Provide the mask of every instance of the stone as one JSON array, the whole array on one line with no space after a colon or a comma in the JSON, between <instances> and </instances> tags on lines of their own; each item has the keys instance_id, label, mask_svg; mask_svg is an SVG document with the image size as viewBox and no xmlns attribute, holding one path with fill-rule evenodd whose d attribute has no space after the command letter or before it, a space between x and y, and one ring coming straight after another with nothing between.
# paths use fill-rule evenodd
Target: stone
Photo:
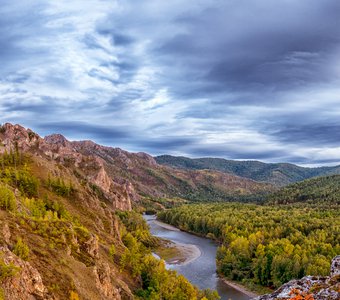
<instances>
[{"instance_id":1,"label":"stone","mask_svg":"<svg viewBox=\"0 0 340 300\"><path fill-rule=\"evenodd\" d=\"M11 276L6 278L1 282L1 286L4 292L6 300L35 300L52 299L48 294L48 290L43 283L40 273L28 262L24 261L13 253L6 247L0 247L0 259L7 265L12 264L18 268L18 272L15 276Z\"/></svg>"},{"instance_id":2,"label":"stone","mask_svg":"<svg viewBox=\"0 0 340 300\"><path fill-rule=\"evenodd\" d=\"M113 273L108 264L109 263L100 262L99 264L94 267L93 271L95 275L96 281L96 286L102 295L107 299L117 300L121 300L120 292L119 289L114 286L112 280Z\"/></svg>"},{"instance_id":3,"label":"stone","mask_svg":"<svg viewBox=\"0 0 340 300\"><path fill-rule=\"evenodd\" d=\"M11 236L10 229L7 223L6 222L3 226L2 232L5 243L9 245L10 244L10 240Z\"/></svg>"},{"instance_id":4,"label":"stone","mask_svg":"<svg viewBox=\"0 0 340 300\"><path fill-rule=\"evenodd\" d=\"M338 275L340 275L340 255L338 255L332 260L331 267L331 271L330 276L332 277Z\"/></svg>"},{"instance_id":5,"label":"stone","mask_svg":"<svg viewBox=\"0 0 340 300\"><path fill-rule=\"evenodd\" d=\"M90 256L94 258L98 258L99 256L99 250L98 237L95 235L91 233L91 235L88 241L86 242L85 243L85 250Z\"/></svg>"}]
</instances>

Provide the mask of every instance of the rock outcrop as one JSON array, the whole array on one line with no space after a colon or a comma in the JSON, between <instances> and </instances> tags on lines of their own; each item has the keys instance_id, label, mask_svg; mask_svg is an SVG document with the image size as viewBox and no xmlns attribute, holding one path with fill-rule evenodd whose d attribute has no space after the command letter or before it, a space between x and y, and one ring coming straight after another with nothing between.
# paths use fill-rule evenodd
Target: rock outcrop
<instances>
[{"instance_id":1,"label":"rock outcrop","mask_svg":"<svg viewBox=\"0 0 340 300\"><path fill-rule=\"evenodd\" d=\"M104 299L110 300L133 299L132 294L128 291L124 290L120 287L121 288L116 287L113 279L116 277L114 272L107 263L99 262L97 266L95 266L93 270L96 280L96 286L99 291Z\"/></svg>"},{"instance_id":2,"label":"rock outcrop","mask_svg":"<svg viewBox=\"0 0 340 300\"><path fill-rule=\"evenodd\" d=\"M1 286L6 296L6 300L29 300L50 299L47 289L43 283L40 273L28 262L24 261L13 253L6 247L0 247L0 258L5 266L11 266L15 270L12 275L2 279Z\"/></svg>"},{"instance_id":3,"label":"rock outcrop","mask_svg":"<svg viewBox=\"0 0 340 300\"><path fill-rule=\"evenodd\" d=\"M10 244L10 242L11 234L10 229L7 223L6 222L3 226L2 230L2 234L4 239L4 241L6 244Z\"/></svg>"},{"instance_id":4,"label":"rock outcrop","mask_svg":"<svg viewBox=\"0 0 340 300\"><path fill-rule=\"evenodd\" d=\"M331 266L331 271L330 276L333 277L339 275L340 277L340 255L336 256L332 261Z\"/></svg>"},{"instance_id":5,"label":"rock outcrop","mask_svg":"<svg viewBox=\"0 0 340 300\"><path fill-rule=\"evenodd\" d=\"M261 296L254 298L254 300L268 300L277 299L281 300L292 299L325 300L340 300L340 254L333 259L331 266L330 276L323 277L319 276L306 276L301 279L297 280L292 280L282 286L277 290L274 293Z\"/></svg>"}]
</instances>

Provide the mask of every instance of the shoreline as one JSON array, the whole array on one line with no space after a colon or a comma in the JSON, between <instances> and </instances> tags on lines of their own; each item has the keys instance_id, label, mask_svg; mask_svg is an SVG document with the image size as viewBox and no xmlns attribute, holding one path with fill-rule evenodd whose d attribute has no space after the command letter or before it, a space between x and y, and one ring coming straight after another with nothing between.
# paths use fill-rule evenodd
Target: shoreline
<instances>
[{"instance_id":1,"label":"shoreline","mask_svg":"<svg viewBox=\"0 0 340 300\"><path fill-rule=\"evenodd\" d=\"M183 244L172 241L170 241L171 245L176 248L185 252L184 256L189 254L190 258L183 261L177 260L177 262L165 262L171 268L172 265L184 265L189 263L193 261L201 256L201 252L199 248L195 245L187 244ZM225 284L246 295L252 298L256 297L262 295L250 290L245 286L240 283L228 280L228 279L218 276ZM154 219L153 222L162 227L168 230L175 231L182 231L182 230L172 225L163 222L156 219ZM198 236L216 242L216 240L210 239L201 235L190 232L184 230L184 232ZM190 252L193 250L195 252Z\"/></svg>"},{"instance_id":2,"label":"shoreline","mask_svg":"<svg viewBox=\"0 0 340 300\"><path fill-rule=\"evenodd\" d=\"M234 282L226 279L222 277L219 278L226 284L231 287L248 296L252 298L256 297L262 295L250 290L246 287L239 283Z\"/></svg>"},{"instance_id":3,"label":"shoreline","mask_svg":"<svg viewBox=\"0 0 340 300\"><path fill-rule=\"evenodd\" d=\"M154 219L153 222L161 227L162 227L168 230L173 231L181 231L180 229L174 226L163 222L156 219Z\"/></svg>"},{"instance_id":4,"label":"shoreline","mask_svg":"<svg viewBox=\"0 0 340 300\"><path fill-rule=\"evenodd\" d=\"M184 265L188 264L197 259L201 256L202 253L201 252L199 248L195 245L190 244L174 243L175 247L181 252L185 258L185 261L176 263L168 264L171 265L175 265L177 264Z\"/></svg>"},{"instance_id":5,"label":"shoreline","mask_svg":"<svg viewBox=\"0 0 340 300\"><path fill-rule=\"evenodd\" d=\"M166 265L170 267L174 265L184 265L188 264L197 259L202 255L201 250L196 245L190 244L186 244L172 241L163 239L163 244L153 252L161 259L165 261Z\"/></svg>"}]
</instances>

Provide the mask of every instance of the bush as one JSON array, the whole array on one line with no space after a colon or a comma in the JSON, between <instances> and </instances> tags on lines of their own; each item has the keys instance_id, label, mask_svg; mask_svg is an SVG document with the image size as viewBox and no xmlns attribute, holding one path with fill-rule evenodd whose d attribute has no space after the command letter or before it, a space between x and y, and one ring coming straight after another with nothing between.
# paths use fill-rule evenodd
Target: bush
<instances>
[{"instance_id":1,"label":"bush","mask_svg":"<svg viewBox=\"0 0 340 300\"><path fill-rule=\"evenodd\" d=\"M67 185L61 177L53 178L49 175L47 182L47 187L56 194L63 197L68 197L74 194L75 190L72 184L72 182L70 182Z\"/></svg>"},{"instance_id":2,"label":"bush","mask_svg":"<svg viewBox=\"0 0 340 300\"><path fill-rule=\"evenodd\" d=\"M70 300L79 300L79 297L77 293L73 291L71 291L70 294Z\"/></svg>"},{"instance_id":3,"label":"bush","mask_svg":"<svg viewBox=\"0 0 340 300\"><path fill-rule=\"evenodd\" d=\"M13 252L15 254L24 260L28 260L29 256L29 251L30 251L28 246L23 242L21 238L18 238L17 242L14 247Z\"/></svg>"},{"instance_id":4,"label":"bush","mask_svg":"<svg viewBox=\"0 0 340 300\"><path fill-rule=\"evenodd\" d=\"M0 177L2 181L8 183L9 185L17 187L20 191L23 194L30 197L36 197L38 194L38 187L39 183L37 178L34 177L29 171L27 166L25 166L24 169L20 170L16 170L15 168L11 167L7 167L0 172Z\"/></svg>"},{"instance_id":5,"label":"bush","mask_svg":"<svg viewBox=\"0 0 340 300\"><path fill-rule=\"evenodd\" d=\"M8 264L8 265L4 263L3 259L0 256L0 283L6 279L6 278L10 277L15 276L20 269L20 268L16 266L12 263ZM0 295L1 296L1 292ZM1 297L0 298L1 300Z\"/></svg>"},{"instance_id":6,"label":"bush","mask_svg":"<svg viewBox=\"0 0 340 300\"><path fill-rule=\"evenodd\" d=\"M109 254L112 260L113 261L114 261L114 257L116 253L116 249L114 245L112 244L109 249Z\"/></svg>"},{"instance_id":7,"label":"bush","mask_svg":"<svg viewBox=\"0 0 340 300\"><path fill-rule=\"evenodd\" d=\"M16 208L16 199L14 193L8 188L6 186L0 185L0 208L7 211L14 211Z\"/></svg>"}]
</instances>

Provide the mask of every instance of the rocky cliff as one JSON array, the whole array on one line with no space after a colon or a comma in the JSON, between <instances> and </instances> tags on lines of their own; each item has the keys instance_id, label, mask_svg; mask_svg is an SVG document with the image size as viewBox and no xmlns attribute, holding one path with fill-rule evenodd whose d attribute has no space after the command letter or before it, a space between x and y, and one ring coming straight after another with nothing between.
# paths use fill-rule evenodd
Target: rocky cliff
<instances>
[{"instance_id":1,"label":"rocky cliff","mask_svg":"<svg viewBox=\"0 0 340 300\"><path fill-rule=\"evenodd\" d=\"M0 153L9 153L15 151L21 151L21 153L30 153L43 159L47 159L64 166L74 171L77 171L82 174L83 178L93 184L94 188L98 188L105 194L106 198L112 201L113 208L118 208L124 210L131 210L132 207L131 198L137 201L138 197L129 181L116 181L106 173L107 165L104 159L90 152L84 153L77 150L81 148L80 144L86 146L90 142L70 142L63 136L59 134L50 135L42 138L31 130L18 125L14 125L7 123L2 126L0 136L3 147L0 148Z\"/></svg>"},{"instance_id":2,"label":"rocky cliff","mask_svg":"<svg viewBox=\"0 0 340 300\"><path fill-rule=\"evenodd\" d=\"M297 280L293 280L285 284L278 289L274 293L261 296L254 298L254 300L270 300L274 299L283 300L289 299L296 300L308 299L309 300L340 300L340 254L333 259L331 266L330 276L323 277L317 276L306 276L301 279Z\"/></svg>"}]
</instances>

